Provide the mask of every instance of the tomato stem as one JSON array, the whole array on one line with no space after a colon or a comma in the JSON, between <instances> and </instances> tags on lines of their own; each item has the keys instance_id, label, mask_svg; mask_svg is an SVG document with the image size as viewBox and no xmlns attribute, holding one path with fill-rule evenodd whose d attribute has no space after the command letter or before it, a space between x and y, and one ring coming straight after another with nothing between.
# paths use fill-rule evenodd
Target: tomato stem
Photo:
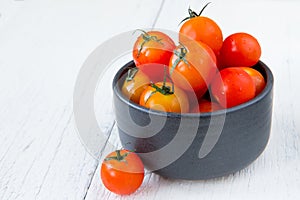
<instances>
[{"instance_id":1,"label":"tomato stem","mask_svg":"<svg viewBox=\"0 0 300 200\"><path fill-rule=\"evenodd\" d=\"M189 7L188 10L189 16L183 19L179 24L179 25L185 21L193 18L201 16L201 15L205 9L211 2L208 2L201 10L199 13L200 14L198 14Z\"/></svg>"},{"instance_id":2,"label":"tomato stem","mask_svg":"<svg viewBox=\"0 0 300 200\"><path fill-rule=\"evenodd\" d=\"M160 87L152 83L151 86L152 87L156 90L152 93L154 93L159 92L164 95L170 95L174 93L172 92L170 87L169 86L165 86L163 85L160 89Z\"/></svg>"},{"instance_id":3,"label":"tomato stem","mask_svg":"<svg viewBox=\"0 0 300 200\"><path fill-rule=\"evenodd\" d=\"M164 66L164 74L163 83L163 87L165 87L166 83L166 77L167 79L166 70L166 66Z\"/></svg>"},{"instance_id":4,"label":"tomato stem","mask_svg":"<svg viewBox=\"0 0 300 200\"><path fill-rule=\"evenodd\" d=\"M119 160L123 159L122 158L120 151L121 150L116 150L117 158Z\"/></svg>"},{"instance_id":5,"label":"tomato stem","mask_svg":"<svg viewBox=\"0 0 300 200\"><path fill-rule=\"evenodd\" d=\"M115 153L116 151L116 156L113 156L105 158L104 161L106 161L115 160L121 162L126 162L126 157L132 152L127 152L122 155L121 154L121 150L116 150Z\"/></svg>"},{"instance_id":6,"label":"tomato stem","mask_svg":"<svg viewBox=\"0 0 300 200\"><path fill-rule=\"evenodd\" d=\"M161 38L158 38L158 37L154 35L155 36L148 35L150 34L145 31L140 29L137 29L134 33L137 31L141 31L142 32L141 36L142 36L143 41L138 51L137 57L139 57L144 46L147 42L152 41L158 42L160 44L164 45Z\"/></svg>"},{"instance_id":7,"label":"tomato stem","mask_svg":"<svg viewBox=\"0 0 300 200\"><path fill-rule=\"evenodd\" d=\"M172 88L171 88L168 86L166 86L166 81L168 76L167 73L167 66L164 66L164 75L163 84L161 88L153 83L151 83L151 87L152 87L156 90L153 93L153 94L157 92L159 92L164 95L169 95L174 94L174 84L170 78L172 84Z\"/></svg>"},{"instance_id":8,"label":"tomato stem","mask_svg":"<svg viewBox=\"0 0 300 200\"><path fill-rule=\"evenodd\" d=\"M133 80L138 71L138 68L130 68L128 71L126 79L127 83L128 82Z\"/></svg>"},{"instance_id":9,"label":"tomato stem","mask_svg":"<svg viewBox=\"0 0 300 200\"><path fill-rule=\"evenodd\" d=\"M201 16L201 15L205 9L211 2L208 2L201 10L197 16Z\"/></svg>"},{"instance_id":10,"label":"tomato stem","mask_svg":"<svg viewBox=\"0 0 300 200\"><path fill-rule=\"evenodd\" d=\"M172 75L172 74L179 63L181 61L182 61L189 66L189 64L187 60L186 59L186 55L188 52L188 51L184 45L182 44L180 44L179 52L178 50L174 50L174 54L178 57L177 58L173 64L170 70L170 75Z\"/></svg>"}]
</instances>

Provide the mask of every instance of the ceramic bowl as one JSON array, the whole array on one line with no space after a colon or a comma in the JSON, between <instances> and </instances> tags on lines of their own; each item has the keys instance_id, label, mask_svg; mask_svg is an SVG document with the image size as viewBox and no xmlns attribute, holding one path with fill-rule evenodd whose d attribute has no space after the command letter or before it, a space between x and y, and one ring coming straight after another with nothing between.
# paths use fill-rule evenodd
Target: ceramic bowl
<instances>
[{"instance_id":1,"label":"ceramic bowl","mask_svg":"<svg viewBox=\"0 0 300 200\"><path fill-rule=\"evenodd\" d=\"M208 179L228 175L244 168L254 161L264 150L268 142L271 128L273 93L273 76L271 71L261 60L253 67L261 72L266 81L266 85L263 91L253 99L245 103L228 109L216 111L211 113L168 113L147 109L132 102L122 95L121 86L128 69L135 67L134 62L132 61L121 68L116 74L113 81L113 101L117 125L121 142L124 148L134 151L139 154L147 168L160 175L168 178L193 180Z\"/></svg>"}]
</instances>

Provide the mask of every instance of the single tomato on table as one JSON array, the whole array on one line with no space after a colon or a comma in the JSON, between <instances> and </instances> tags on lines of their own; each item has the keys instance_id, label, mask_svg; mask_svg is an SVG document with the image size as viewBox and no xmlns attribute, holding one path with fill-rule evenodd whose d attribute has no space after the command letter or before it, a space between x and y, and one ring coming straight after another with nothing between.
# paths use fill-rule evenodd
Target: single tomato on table
<instances>
[{"instance_id":1,"label":"single tomato on table","mask_svg":"<svg viewBox=\"0 0 300 200\"><path fill-rule=\"evenodd\" d=\"M106 156L101 166L101 178L104 185L107 189L114 193L122 195L126 195L130 194L134 192L139 188L143 181L144 177L144 166L141 160L138 155L133 152L126 150L117 150L113 152Z\"/></svg>"},{"instance_id":2,"label":"single tomato on table","mask_svg":"<svg viewBox=\"0 0 300 200\"><path fill-rule=\"evenodd\" d=\"M189 102L187 97L184 91L179 88L174 86L172 83L168 82L157 82L159 83L152 84L145 89L140 98L140 105L145 107L151 109L167 112L186 113L189 111Z\"/></svg>"},{"instance_id":3,"label":"single tomato on table","mask_svg":"<svg viewBox=\"0 0 300 200\"><path fill-rule=\"evenodd\" d=\"M186 40L194 40L202 42L206 44L213 50L215 54L218 54L222 46L223 40L223 35L221 30L217 23L211 19L207 17L201 16L202 13L208 4L206 4L206 6L201 10L199 14L198 14L189 8L188 10L189 14L189 17L185 18L182 22L184 22L180 29L179 33L179 41L184 44Z\"/></svg>"},{"instance_id":4,"label":"single tomato on table","mask_svg":"<svg viewBox=\"0 0 300 200\"><path fill-rule=\"evenodd\" d=\"M247 33L241 33L243 32L239 33L235 33L229 36L224 40L223 45L220 52L220 58L221 66L224 67L240 67L238 66L250 67L254 65L259 61L261 54L261 48L259 43L257 39L253 36Z\"/></svg>"},{"instance_id":5,"label":"single tomato on table","mask_svg":"<svg viewBox=\"0 0 300 200\"><path fill-rule=\"evenodd\" d=\"M206 92L208 87L217 71L215 54L213 52L208 46L203 43L195 41L190 41L183 44L179 45L174 52L170 59L169 70L170 76L176 86L177 86L189 93L194 93L199 98Z\"/></svg>"},{"instance_id":6,"label":"single tomato on table","mask_svg":"<svg viewBox=\"0 0 300 200\"><path fill-rule=\"evenodd\" d=\"M137 68L132 68L128 70L127 75L122 87L122 93L129 99L134 102L138 104L139 102L140 96L141 94L146 88L150 83L150 79L141 71Z\"/></svg>"},{"instance_id":7,"label":"single tomato on table","mask_svg":"<svg viewBox=\"0 0 300 200\"><path fill-rule=\"evenodd\" d=\"M150 31L148 32L142 31L142 33L137 39L134 45L132 55L133 53L133 59L137 67L140 69L154 82L163 80L164 68L169 62L169 60L176 46L173 40L166 34L162 32L158 31Z\"/></svg>"},{"instance_id":8,"label":"single tomato on table","mask_svg":"<svg viewBox=\"0 0 300 200\"><path fill-rule=\"evenodd\" d=\"M211 85L211 93L214 98L222 107L226 108L230 108L246 102L250 100L255 97L255 85L253 80L249 74L240 67L231 67L229 68L222 69L218 75L216 75Z\"/></svg>"}]
</instances>

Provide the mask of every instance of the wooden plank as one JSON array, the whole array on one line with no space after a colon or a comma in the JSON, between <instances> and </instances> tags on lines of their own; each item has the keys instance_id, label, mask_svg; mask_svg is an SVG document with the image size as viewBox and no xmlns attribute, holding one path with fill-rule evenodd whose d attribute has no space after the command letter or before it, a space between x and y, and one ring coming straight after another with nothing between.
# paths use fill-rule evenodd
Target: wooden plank
<instances>
[{"instance_id":1,"label":"wooden plank","mask_svg":"<svg viewBox=\"0 0 300 200\"><path fill-rule=\"evenodd\" d=\"M25 4L24 0L17 0L13 1L1 1L0 4L0 29L10 22L19 11L21 9L25 6Z\"/></svg>"},{"instance_id":2,"label":"wooden plank","mask_svg":"<svg viewBox=\"0 0 300 200\"><path fill-rule=\"evenodd\" d=\"M98 163L92 156L88 154L77 135L74 122L72 118L72 93L77 74L82 64L89 54L100 44L114 35L124 31L136 29L146 25L151 26L158 10L160 5L154 4L150 1L106 1L76 1L65 0L61 1L47 1L41 2L29 1L23 9L0 31L0 67L2 71L0 77L1 104L0 175L0 199L84 199ZM137 20L136 16L144 16ZM148 9L140 9L144 6Z\"/></svg>"}]
</instances>

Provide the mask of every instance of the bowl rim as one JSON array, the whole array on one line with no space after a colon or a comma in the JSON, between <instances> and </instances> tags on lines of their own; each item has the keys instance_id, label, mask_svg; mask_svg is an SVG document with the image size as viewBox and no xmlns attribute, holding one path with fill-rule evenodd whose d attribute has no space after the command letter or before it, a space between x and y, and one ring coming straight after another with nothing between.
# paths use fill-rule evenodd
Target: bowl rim
<instances>
[{"instance_id":1,"label":"bowl rim","mask_svg":"<svg viewBox=\"0 0 300 200\"><path fill-rule=\"evenodd\" d=\"M207 117L218 116L231 113L247 107L252 105L260 101L261 100L270 93L273 87L274 81L274 79L273 74L271 70L265 63L260 60L258 61L256 65L261 65L261 66L264 70L266 82L265 88L258 95L252 99L246 102L230 108L213 111L214 112L185 113L165 112L146 108L126 98L122 93L120 89L121 88L116 85L118 85L118 81L120 78L125 69L133 65L135 65L133 60L131 60L119 69L117 73L115 75L113 79L112 85L114 94L117 95L120 100L131 107L140 111L148 113L154 115L162 116L166 116L174 118L186 117L187 118L203 117L203 118Z\"/></svg>"}]
</instances>

